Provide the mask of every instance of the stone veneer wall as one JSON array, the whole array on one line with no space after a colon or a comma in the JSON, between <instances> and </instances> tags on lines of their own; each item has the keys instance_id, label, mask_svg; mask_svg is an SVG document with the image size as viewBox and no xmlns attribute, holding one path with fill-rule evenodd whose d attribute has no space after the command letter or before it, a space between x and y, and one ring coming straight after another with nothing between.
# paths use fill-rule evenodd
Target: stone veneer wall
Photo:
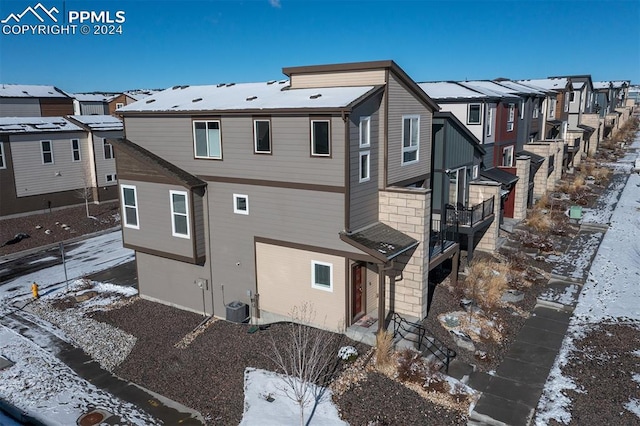
<instances>
[{"instance_id":1,"label":"stone veneer wall","mask_svg":"<svg viewBox=\"0 0 640 426\"><path fill-rule=\"evenodd\" d=\"M593 133L590 135L588 143L588 150L587 152L589 156L593 156L597 150L599 145L600 141L599 137L602 138L602 131L600 128L600 118L598 114L583 114L582 116L581 123L585 125L589 126L595 129Z\"/></svg>"},{"instance_id":2,"label":"stone veneer wall","mask_svg":"<svg viewBox=\"0 0 640 426\"><path fill-rule=\"evenodd\" d=\"M518 220L522 220L526 218L530 171L530 157L526 156L516 158L516 174L519 178L515 186L515 193L516 199L515 198L513 218Z\"/></svg>"},{"instance_id":3,"label":"stone veneer wall","mask_svg":"<svg viewBox=\"0 0 640 426\"><path fill-rule=\"evenodd\" d=\"M543 143L529 144L525 145L526 150L546 158L537 171L534 178L534 198L537 199L541 198L547 191L547 182L548 178L547 175L549 167L548 161L550 155L553 151L552 146L555 142L547 142Z\"/></svg>"},{"instance_id":4,"label":"stone veneer wall","mask_svg":"<svg viewBox=\"0 0 640 426\"><path fill-rule=\"evenodd\" d=\"M406 265L402 271L398 271L401 279L394 282L394 294L390 294L390 280L387 276L386 307L394 306L394 310L399 313L423 319L427 313L427 303L429 260L429 239L431 227L431 191L426 189L395 188L379 192L379 220L384 223L418 240L420 243L407 261Z\"/></svg>"},{"instance_id":5,"label":"stone veneer wall","mask_svg":"<svg viewBox=\"0 0 640 426\"><path fill-rule=\"evenodd\" d=\"M557 182L562 178L563 168L563 159L565 151L565 142L559 140L551 144L551 149L555 149L555 165L554 170L547 180L547 190L553 191Z\"/></svg>"},{"instance_id":6,"label":"stone veneer wall","mask_svg":"<svg viewBox=\"0 0 640 426\"><path fill-rule=\"evenodd\" d=\"M584 143L583 139L584 133L583 131L567 131L567 142L570 147L574 145L573 139L580 138L580 144L578 148L578 151L574 153L573 162L568 165L574 167L579 165L581 161L582 157L581 153L582 153L584 147Z\"/></svg>"},{"instance_id":7,"label":"stone veneer wall","mask_svg":"<svg viewBox=\"0 0 640 426\"><path fill-rule=\"evenodd\" d=\"M496 251L499 233L500 213L500 191L501 187L500 183L491 181L472 181L469 186L469 204L474 205L478 204L494 196L494 220L488 228L475 248L477 249L490 252Z\"/></svg>"}]
</instances>

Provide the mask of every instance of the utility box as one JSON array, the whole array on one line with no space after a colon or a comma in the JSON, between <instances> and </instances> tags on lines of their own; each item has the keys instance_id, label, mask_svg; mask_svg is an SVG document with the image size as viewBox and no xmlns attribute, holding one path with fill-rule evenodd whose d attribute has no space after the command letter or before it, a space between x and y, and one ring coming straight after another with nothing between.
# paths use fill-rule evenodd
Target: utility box
<instances>
[{"instance_id":1,"label":"utility box","mask_svg":"<svg viewBox=\"0 0 640 426\"><path fill-rule=\"evenodd\" d=\"M226 305L226 320L237 323L241 323L246 321L249 315L249 307L247 304L240 301L233 301Z\"/></svg>"},{"instance_id":2,"label":"utility box","mask_svg":"<svg viewBox=\"0 0 640 426\"><path fill-rule=\"evenodd\" d=\"M579 220L582 219L582 206L571 206L569 212L569 218L571 219L575 219Z\"/></svg>"}]
</instances>

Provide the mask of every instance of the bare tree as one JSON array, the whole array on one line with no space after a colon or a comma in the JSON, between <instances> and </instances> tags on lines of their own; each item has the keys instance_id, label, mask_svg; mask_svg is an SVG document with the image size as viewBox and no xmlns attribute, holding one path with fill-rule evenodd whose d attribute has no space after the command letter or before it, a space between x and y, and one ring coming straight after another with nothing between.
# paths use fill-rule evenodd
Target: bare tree
<instances>
[{"instance_id":1,"label":"bare tree","mask_svg":"<svg viewBox=\"0 0 640 426\"><path fill-rule=\"evenodd\" d=\"M90 185L86 173L84 173L82 179L83 185L81 189L76 190L76 196L81 199L85 200L86 216L87 218L96 219L95 217L90 215L89 210L89 201L93 199L93 189Z\"/></svg>"},{"instance_id":2,"label":"bare tree","mask_svg":"<svg viewBox=\"0 0 640 426\"><path fill-rule=\"evenodd\" d=\"M286 325L286 338L284 344L279 344L271 337L272 355L268 357L275 363L278 370L283 376L284 385L282 389L286 396L298 404L300 411L300 425L304 426L304 408L311 403L317 403L321 396L322 389L315 384L324 384L331 373L331 365L335 362L338 337L333 333L326 332L308 325L315 319L315 311L308 303L304 303L299 307L294 307L290 315L292 322Z\"/></svg>"}]
</instances>

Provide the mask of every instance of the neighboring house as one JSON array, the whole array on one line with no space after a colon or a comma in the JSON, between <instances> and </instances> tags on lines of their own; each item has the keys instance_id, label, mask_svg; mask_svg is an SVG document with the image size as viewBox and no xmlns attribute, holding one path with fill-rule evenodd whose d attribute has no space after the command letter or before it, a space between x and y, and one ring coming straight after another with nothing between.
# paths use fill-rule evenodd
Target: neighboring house
<instances>
[{"instance_id":1,"label":"neighboring house","mask_svg":"<svg viewBox=\"0 0 640 426\"><path fill-rule=\"evenodd\" d=\"M108 103L108 113L112 115L116 114L117 110L125 106L133 103L159 92L159 90L151 89L138 89L115 94L109 98Z\"/></svg>"},{"instance_id":2,"label":"neighboring house","mask_svg":"<svg viewBox=\"0 0 640 426\"><path fill-rule=\"evenodd\" d=\"M291 80L205 86L176 86L121 109L127 138L116 143L118 175L122 200L124 245L135 250L141 296L204 314L227 317L231 301L242 301L252 309L242 313L259 321L286 320L294 307L310 301L317 314L314 325L341 331L365 315L382 318L393 312L421 319L428 313L429 271L447 260L457 266L458 245L452 242L431 259L429 253L431 222L431 137L432 115L439 107L392 61L286 68L282 70Z\"/></svg>"},{"instance_id":3,"label":"neighboring house","mask_svg":"<svg viewBox=\"0 0 640 426\"><path fill-rule=\"evenodd\" d=\"M109 99L115 95L112 94L87 93L85 94L73 94L74 102L74 115L105 115L109 114Z\"/></svg>"},{"instance_id":4,"label":"neighboring house","mask_svg":"<svg viewBox=\"0 0 640 426\"><path fill-rule=\"evenodd\" d=\"M77 115L67 117L70 121L88 131L88 143L93 154L91 158L90 171L92 186L94 191L93 200L99 202L118 199L116 165L113 145L109 142L114 139L118 139L123 137L123 124L121 120L111 115Z\"/></svg>"},{"instance_id":5,"label":"neighboring house","mask_svg":"<svg viewBox=\"0 0 640 426\"><path fill-rule=\"evenodd\" d=\"M94 144L92 144L92 133L78 124L61 117L1 117L0 122L0 217L11 217L84 203L83 189L88 188L93 189L92 202L117 198L117 191L97 188L95 177L95 170L112 175L115 183L115 164L112 160L106 163L95 156Z\"/></svg>"},{"instance_id":6,"label":"neighboring house","mask_svg":"<svg viewBox=\"0 0 640 426\"><path fill-rule=\"evenodd\" d=\"M47 117L51 116L56 117L74 114L73 98L61 90L53 86L37 85L0 84L0 117Z\"/></svg>"},{"instance_id":7,"label":"neighboring house","mask_svg":"<svg viewBox=\"0 0 640 426\"><path fill-rule=\"evenodd\" d=\"M432 238L438 239L444 236L448 227L455 227L459 237L461 249L466 250L468 263L473 259L474 250L479 244L483 249L495 250L489 243L497 243L498 222L496 218L494 204L497 204L498 196L485 196L485 192L490 191L481 177L482 161L485 151L480 142L451 112L436 112L433 118L433 153Z\"/></svg>"},{"instance_id":8,"label":"neighboring house","mask_svg":"<svg viewBox=\"0 0 640 426\"><path fill-rule=\"evenodd\" d=\"M501 223L503 216L520 218L524 214L516 213L516 207L521 208L520 203L516 203L516 183L518 183L516 154L518 106L520 100L518 96L493 90L464 82L425 82L418 84L426 93L439 104L442 110L451 112L480 141L485 153L483 160L484 169L492 171L483 172L485 179L493 179L503 188L496 198L496 205L500 207L499 219ZM489 251L495 249L496 241L486 247Z\"/></svg>"}]
</instances>

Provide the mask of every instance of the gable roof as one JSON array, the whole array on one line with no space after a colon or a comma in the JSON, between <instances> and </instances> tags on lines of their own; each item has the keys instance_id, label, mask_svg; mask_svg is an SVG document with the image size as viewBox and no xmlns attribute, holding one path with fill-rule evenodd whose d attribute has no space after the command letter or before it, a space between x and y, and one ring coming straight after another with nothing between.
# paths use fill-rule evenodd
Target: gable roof
<instances>
[{"instance_id":1,"label":"gable roof","mask_svg":"<svg viewBox=\"0 0 640 426\"><path fill-rule=\"evenodd\" d=\"M11 84L0 84L0 97L5 98L71 98L65 92L51 85L33 85Z\"/></svg>"},{"instance_id":2,"label":"gable roof","mask_svg":"<svg viewBox=\"0 0 640 426\"><path fill-rule=\"evenodd\" d=\"M519 96L515 94L513 90L500 85L491 81L475 80L477 81L471 81L459 82L459 84L465 87L470 88L482 93L486 94L487 96L500 98L505 99L519 99Z\"/></svg>"},{"instance_id":3,"label":"gable roof","mask_svg":"<svg viewBox=\"0 0 640 426\"><path fill-rule=\"evenodd\" d=\"M123 123L119 118L109 115L75 115L67 117L71 120L90 130L95 131L123 130Z\"/></svg>"},{"instance_id":4,"label":"gable roof","mask_svg":"<svg viewBox=\"0 0 640 426\"><path fill-rule=\"evenodd\" d=\"M337 87L305 89L289 89L289 81L274 82L270 81L261 83L225 84L198 86L175 86L118 109L118 113L159 111L166 112L240 111L263 110L296 109L350 109L351 105L379 89L375 86Z\"/></svg>"},{"instance_id":5,"label":"gable roof","mask_svg":"<svg viewBox=\"0 0 640 426\"><path fill-rule=\"evenodd\" d=\"M517 82L523 84L528 85L532 85L546 90L563 91L569 86L571 86L571 82L568 78L564 77L556 77L554 78L535 79L521 80L517 80Z\"/></svg>"},{"instance_id":6,"label":"gable roof","mask_svg":"<svg viewBox=\"0 0 640 426\"><path fill-rule=\"evenodd\" d=\"M342 232L339 235L342 240L377 259L385 263L408 251L417 246L419 242L413 238L381 222L377 222L358 230L350 233Z\"/></svg>"},{"instance_id":7,"label":"gable roof","mask_svg":"<svg viewBox=\"0 0 640 426\"><path fill-rule=\"evenodd\" d=\"M603 81L601 82L594 82L593 85L594 89L597 90L601 90L608 89L612 88L612 82Z\"/></svg>"},{"instance_id":8,"label":"gable roof","mask_svg":"<svg viewBox=\"0 0 640 426\"><path fill-rule=\"evenodd\" d=\"M289 77L293 74L326 73L372 70L379 69L386 69L394 73L399 79L403 83L417 96L426 104L435 111L441 109L437 104L430 96L420 89L418 84L398 65L392 60L383 60L379 61L374 61L347 63L330 64L294 67L284 67L281 72Z\"/></svg>"},{"instance_id":9,"label":"gable roof","mask_svg":"<svg viewBox=\"0 0 640 426\"><path fill-rule=\"evenodd\" d=\"M464 86L456 82L422 82L417 85L432 98L438 101L455 100L468 100L495 99L499 96L495 95L490 96L473 88Z\"/></svg>"},{"instance_id":10,"label":"gable roof","mask_svg":"<svg viewBox=\"0 0 640 426\"><path fill-rule=\"evenodd\" d=\"M68 132L83 131L83 129L62 117L0 117L0 134L35 133L64 132Z\"/></svg>"},{"instance_id":11,"label":"gable roof","mask_svg":"<svg viewBox=\"0 0 640 426\"><path fill-rule=\"evenodd\" d=\"M547 92L540 88L536 88L532 86L528 86L514 81L508 80L495 80L494 83L504 87L513 91L513 93L534 95L545 96Z\"/></svg>"},{"instance_id":12,"label":"gable roof","mask_svg":"<svg viewBox=\"0 0 640 426\"><path fill-rule=\"evenodd\" d=\"M75 99L80 102L108 102L113 95L114 94L100 93L77 93L70 95Z\"/></svg>"}]
</instances>

